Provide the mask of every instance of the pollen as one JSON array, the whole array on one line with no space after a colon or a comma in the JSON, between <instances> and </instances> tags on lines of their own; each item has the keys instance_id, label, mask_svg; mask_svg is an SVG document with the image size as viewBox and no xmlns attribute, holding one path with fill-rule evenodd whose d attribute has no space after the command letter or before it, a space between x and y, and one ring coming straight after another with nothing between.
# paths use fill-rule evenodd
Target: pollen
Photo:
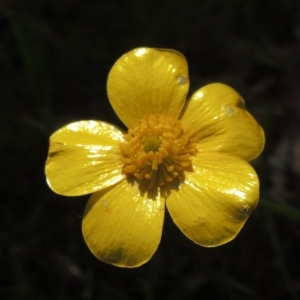
<instances>
[{"instance_id":1,"label":"pollen","mask_svg":"<svg viewBox=\"0 0 300 300\"><path fill-rule=\"evenodd\" d=\"M163 116L148 115L150 116L140 120L139 125L132 129L129 129L128 133L124 135L124 141L120 144L123 166L122 170L130 182L137 182L141 191L148 194L156 194L160 191L165 193L180 182L184 181L185 176L185 172L193 172L191 157L197 154L196 145L191 142L188 130L184 129L181 123L181 120L177 120Z\"/></svg>"}]
</instances>

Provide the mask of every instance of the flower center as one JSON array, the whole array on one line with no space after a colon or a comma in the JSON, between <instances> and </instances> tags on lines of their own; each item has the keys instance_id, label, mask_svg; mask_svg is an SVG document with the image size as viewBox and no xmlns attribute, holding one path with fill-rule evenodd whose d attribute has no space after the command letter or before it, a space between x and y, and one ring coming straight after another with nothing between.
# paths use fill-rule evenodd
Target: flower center
<instances>
[{"instance_id":1,"label":"flower center","mask_svg":"<svg viewBox=\"0 0 300 300\"><path fill-rule=\"evenodd\" d=\"M171 188L178 187L179 183L184 180L184 171L193 171L192 164L190 156L196 154L196 144L191 143L188 132L182 126L181 121L161 116L157 117L153 115L149 115L146 119L141 119L138 126L132 129L129 129L128 134L124 135L125 141L120 144L123 166L123 173L127 175L128 180L138 182L141 193L153 194L157 194L159 189L161 195L170 192Z\"/></svg>"},{"instance_id":2,"label":"flower center","mask_svg":"<svg viewBox=\"0 0 300 300\"><path fill-rule=\"evenodd\" d=\"M145 136L144 141L143 139L143 144L144 150L147 154L148 153L151 151L155 153L159 150L162 143L160 138L156 135L152 135L148 136Z\"/></svg>"}]
</instances>

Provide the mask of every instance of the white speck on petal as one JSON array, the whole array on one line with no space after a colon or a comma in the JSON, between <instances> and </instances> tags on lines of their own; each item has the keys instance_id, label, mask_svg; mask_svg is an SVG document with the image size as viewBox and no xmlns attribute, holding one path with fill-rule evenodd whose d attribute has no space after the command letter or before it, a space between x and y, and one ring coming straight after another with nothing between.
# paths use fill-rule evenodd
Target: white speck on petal
<instances>
[{"instance_id":1,"label":"white speck on petal","mask_svg":"<svg viewBox=\"0 0 300 300\"><path fill-rule=\"evenodd\" d=\"M186 80L185 76L181 76L178 78L178 82L180 86L181 85L185 84Z\"/></svg>"},{"instance_id":2,"label":"white speck on petal","mask_svg":"<svg viewBox=\"0 0 300 300\"><path fill-rule=\"evenodd\" d=\"M233 115L235 112L235 110L233 106L231 105L227 106L226 105L225 110L226 114L229 116Z\"/></svg>"}]
</instances>

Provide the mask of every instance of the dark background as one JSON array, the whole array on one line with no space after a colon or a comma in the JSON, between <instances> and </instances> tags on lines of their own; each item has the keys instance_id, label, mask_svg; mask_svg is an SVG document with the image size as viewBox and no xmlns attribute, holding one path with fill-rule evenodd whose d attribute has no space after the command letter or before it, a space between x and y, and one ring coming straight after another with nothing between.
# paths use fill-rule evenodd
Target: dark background
<instances>
[{"instance_id":1,"label":"dark background","mask_svg":"<svg viewBox=\"0 0 300 300\"><path fill-rule=\"evenodd\" d=\"M211 0L143 0L111 1L91 0L14 0L0 2L0 192L0 299L171 299L300 299L300 287L300 98L299 69L300 63L300 1L268 0L233 1ZM87 119L103 120L122 126L109 104L106 93L106 79L111 66L124 53L138 46L172 48L184 53L189 64L191 84L190 93L209 82L222 82L230 85L240 92L246 100L248 109L264 127L267 142L264 152L253 164L261 179L261 199L259 205L235 240L223 246L210 249L195 245L178 230L167 213L161 243L152 259L142 267L134 269L123 269L105 264L93 257L84 242L81 233L82 213L88 196L69 198L54 194L47 186L44 173L44 163L47 155L49 135L68 122Z\"/></svg>"}]
</instances>

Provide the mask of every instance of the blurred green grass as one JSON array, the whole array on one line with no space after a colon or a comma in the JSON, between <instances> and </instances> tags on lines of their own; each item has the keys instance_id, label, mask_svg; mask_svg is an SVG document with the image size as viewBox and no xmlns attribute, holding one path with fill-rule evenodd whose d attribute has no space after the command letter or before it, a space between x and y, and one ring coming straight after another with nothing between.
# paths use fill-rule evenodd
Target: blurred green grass
<instances>
[{"instance_id":1,"label":"blurred green grass","mask_svg":"<svg viewBox=\"0 0 300 300\"><path fill-rule=\"evenodd\" d=\"M0 206L0 299L7 299L196 299L200 298L227 299L299 299L300 289L300 213L299 194L300 162L297 147L300 136L299 118L300 114L299 72L300 52L300 3L296 1L201 1L153 0L120 2L115 0L109 2L69 0L59 1L3 1L0 5L0 97L1 101L0 162L1 197ZM55 195L47 186L44 174L44 163L47 155L49 135L67 122L86 119L99 119L122 126L109 104L106 95L106 79L110 68L120 55L138 46L173 48L183 53L189 64L192 92L206 83L219 81L231 85L245 97L248 108L265 128L267 141L265 152L253 163L261 179L261 202L235 241L217 248L207 249L193 244L182 235L167 214L161 244L151 261L137 269L120 269L103 263L94 258L85 245L81 233L81 217L87 197L68 198Z\"/></svg>"}]
</instances>

